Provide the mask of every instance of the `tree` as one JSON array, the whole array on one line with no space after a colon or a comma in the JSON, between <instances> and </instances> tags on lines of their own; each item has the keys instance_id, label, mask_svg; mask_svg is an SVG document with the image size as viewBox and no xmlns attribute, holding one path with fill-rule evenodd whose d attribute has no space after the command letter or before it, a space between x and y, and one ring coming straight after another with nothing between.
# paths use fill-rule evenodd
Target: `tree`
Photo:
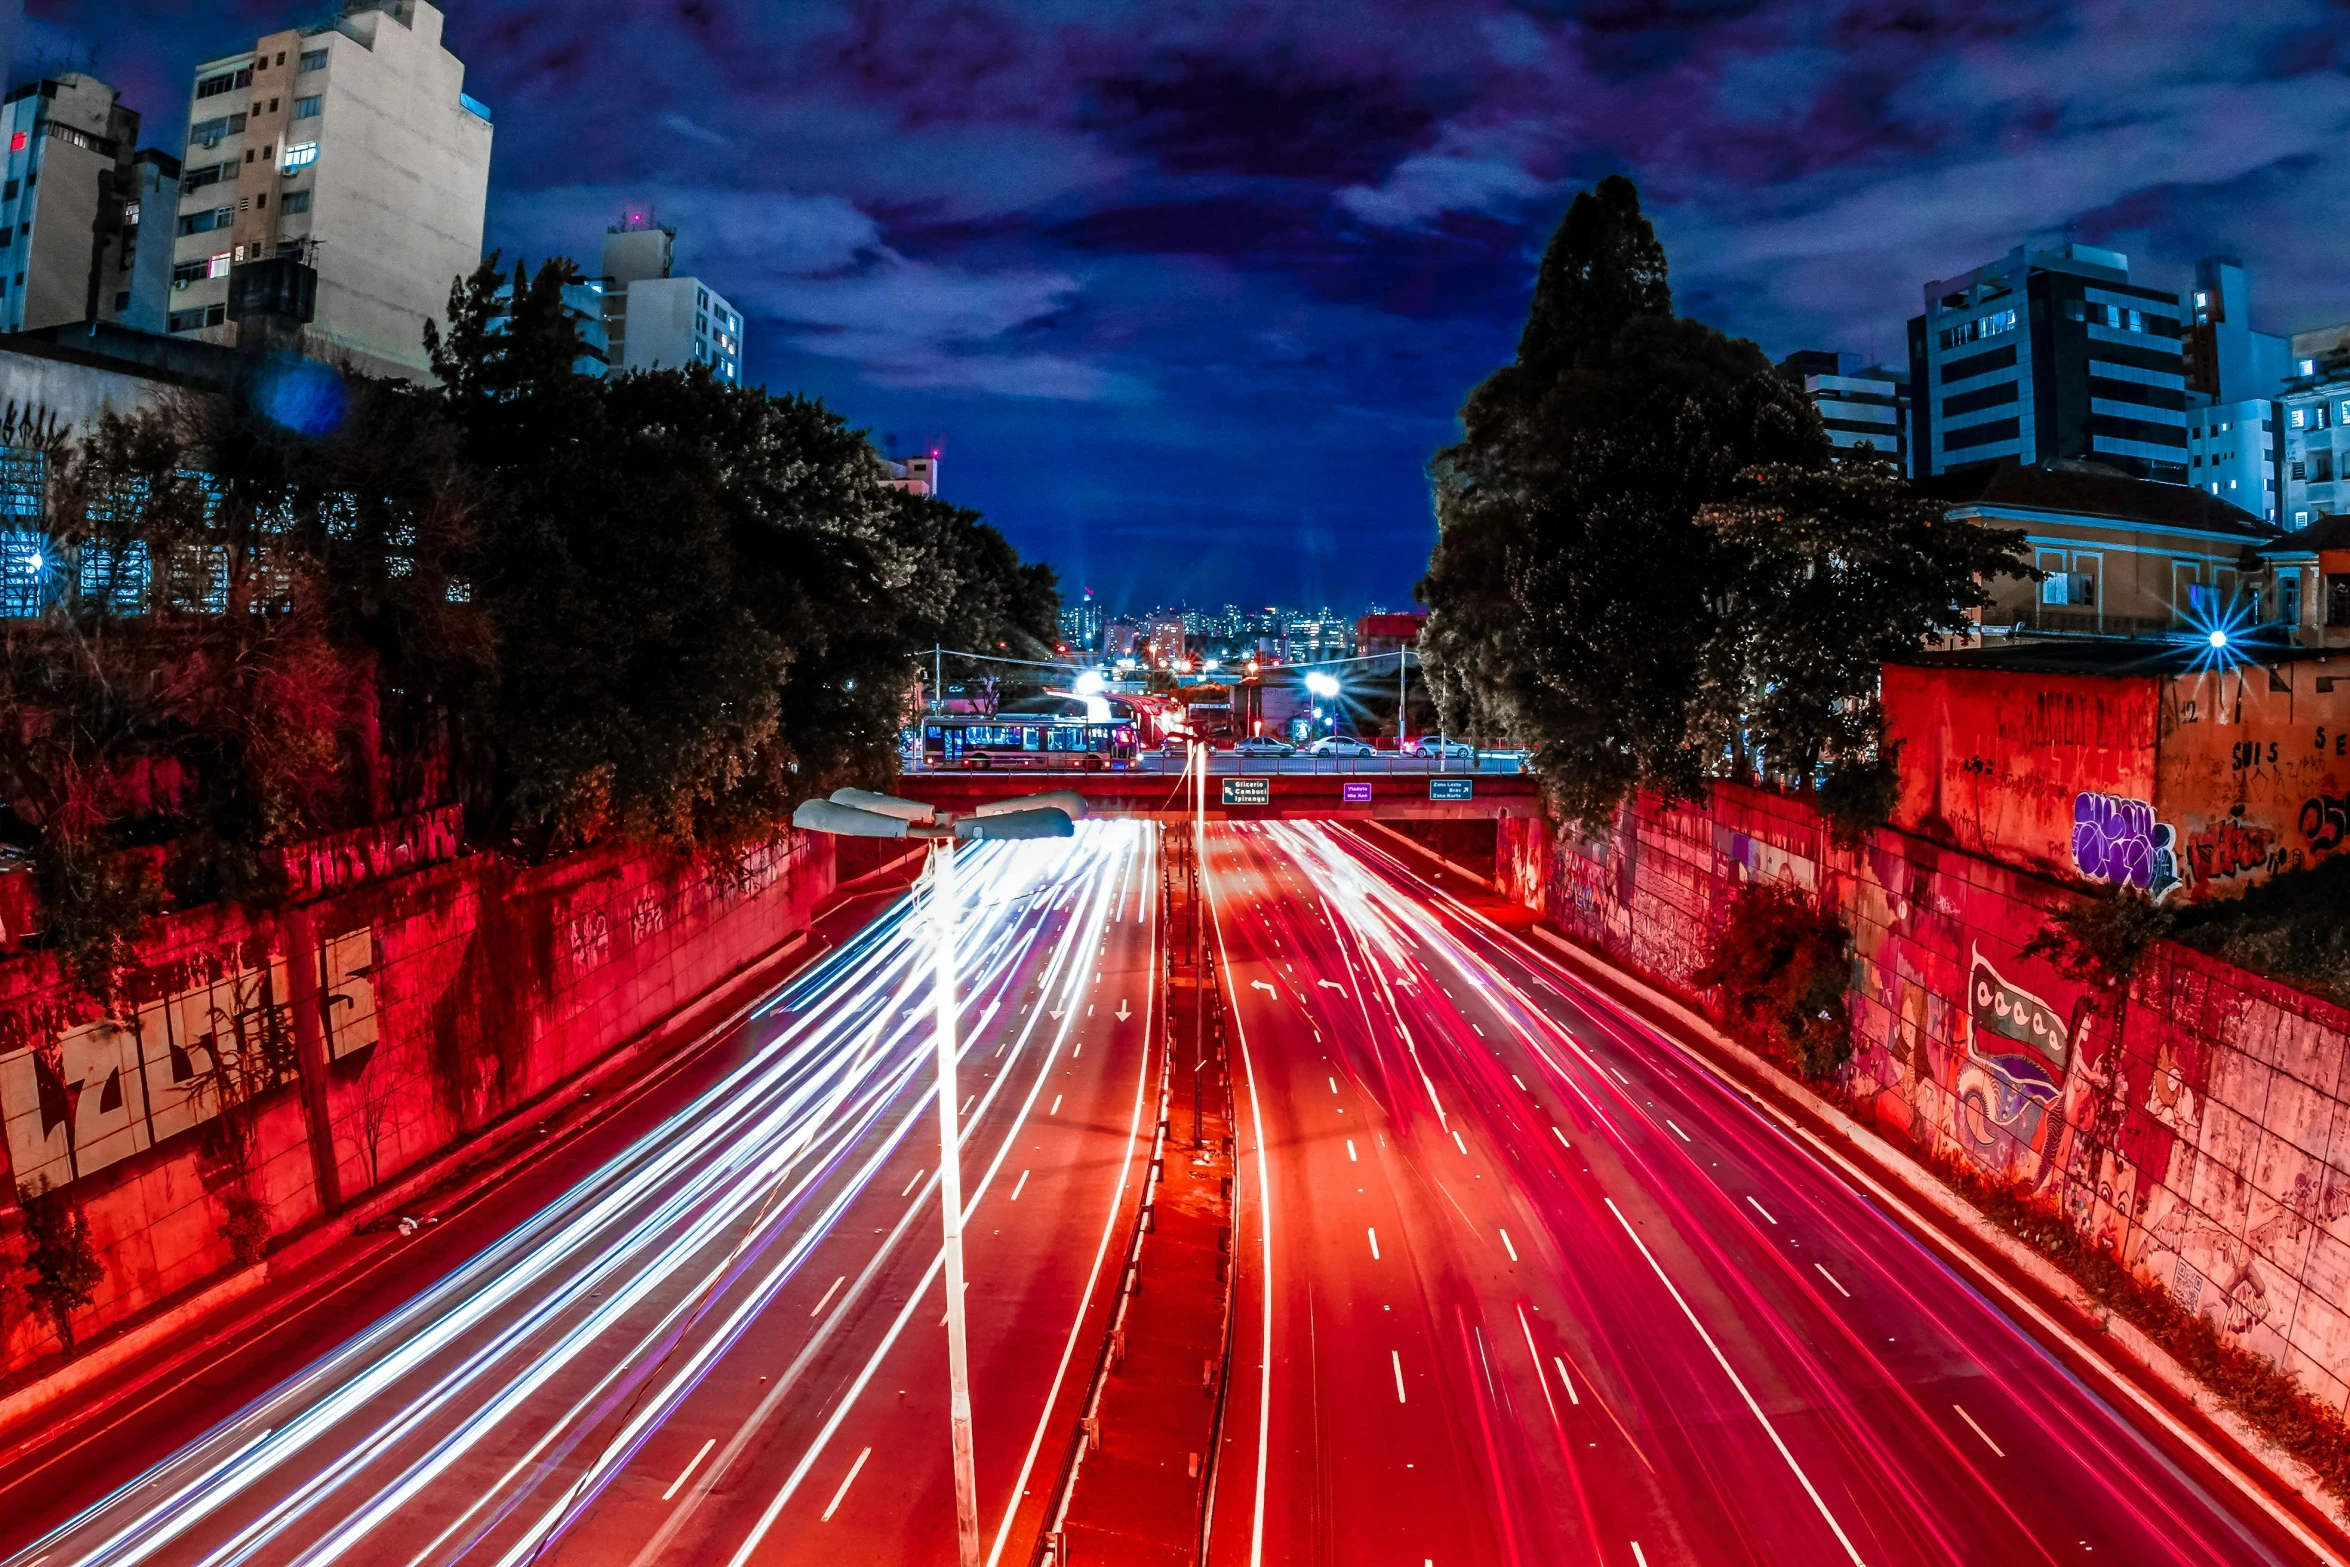
<instances>
[{"instance_id":1,"label":"tree","mask_svg":"<svg viewBox=\"0 0 2350 1567\"><path fill-rule=\"evenodd\" d=\"M1640 787L1691 797L1730 763L1724 747L1766 706L1774 759L1876 766L1872 724L1850 704L1874 704L1875 659L1951 618L1937 585L1965 585L1985 554L1868 481L1832 482L1831 449L1815 411L1753 345L1673 314L1664 256L1630 181L1616 176L1577 197L1544 256L1517 357L1474 389L1462 410L1463 438L1431 462L1440 535L1418 595L1432 611L1420 642L1431 688L1448 729L1508 735L1527 748L1555 808L1570 821L1598 823ZM1762 596L1773 582L1812 582L1821 567L1848 596L1794 639L1824 643L1817 655L1772 644L1781 605ZM1795 526L1763 525L1784 500L1799 505Z\"/></svg>"},{"instance_id":2,"label":"tree","mask_svg":"<svg viewBox=\"0 0 2350 1567\"><path fill-rule=\"evenodd\" d=\"M103 1265L92 1240L86 1216L62 1189L53 1189L45 1177L18 1193L26 1241L26 1264L33 1276L24 1293L50 1318L68 1359L76 1353L72 1314L94 1302L96 1288L104 1276Z\"/></svg>"}]
</instances>

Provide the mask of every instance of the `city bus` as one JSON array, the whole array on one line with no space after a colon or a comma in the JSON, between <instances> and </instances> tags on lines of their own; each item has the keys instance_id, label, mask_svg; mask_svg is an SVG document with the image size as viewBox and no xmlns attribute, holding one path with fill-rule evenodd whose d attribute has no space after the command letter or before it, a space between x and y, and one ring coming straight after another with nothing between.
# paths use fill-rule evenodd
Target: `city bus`
<instances>
[{"instance_id":1,"label":"city bus","mask_svg":"<svg viewBox=\"0 0 2350 1567\"><path fill-rule=\"evenodd\" d=\"M1002 714L992 718L930 715L921 720L923 766L932 769L1025 768L1092 772L1132 769L1137 753L1137 731L1131 722L1089 722L1083 719L1050 715Z\"/></svg>"}]
</instances>

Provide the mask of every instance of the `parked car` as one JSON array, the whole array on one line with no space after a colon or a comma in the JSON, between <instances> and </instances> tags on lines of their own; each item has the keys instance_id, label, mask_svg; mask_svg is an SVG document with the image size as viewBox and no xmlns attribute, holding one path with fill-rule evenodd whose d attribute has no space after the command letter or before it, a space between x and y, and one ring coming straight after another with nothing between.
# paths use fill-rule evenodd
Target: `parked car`
<instances>
[{"instance_id":1,"label":"parked car","mask_svg":"<svg viewBox=\"0 0 2350 1567\"><path fill-rule=\"evenodd\" d=\"M1410 741L1406 753L1419 758L1449 761L1475 761L1476 749L1467 743L1433 735L1425 735Z\"/></svg>"},{"instance_id":2,"label":"parked car","mask_svg":"<svg viewBox=\"0 0 2350 1567\"><path fill-rule=\"evenodd\" d=\"M1377 755L1376 749L1366 741L1354 736L1328 735L1313 740L1306 748L1307 754L1315 756L1369 757Z\"/></svg>"},{"instance_id":3,"label":"parked car","mask_svg":"<svg viewBox=\"0 0 2350 1567\"><path fill-rule=\"evenodd\" d=\"M1233 754L1240 757L1277 758L1293 755L1295 748L1288 743L1269 736L1250 736L1237 741L1232 748Z\"/></svg>"}]
</instances>

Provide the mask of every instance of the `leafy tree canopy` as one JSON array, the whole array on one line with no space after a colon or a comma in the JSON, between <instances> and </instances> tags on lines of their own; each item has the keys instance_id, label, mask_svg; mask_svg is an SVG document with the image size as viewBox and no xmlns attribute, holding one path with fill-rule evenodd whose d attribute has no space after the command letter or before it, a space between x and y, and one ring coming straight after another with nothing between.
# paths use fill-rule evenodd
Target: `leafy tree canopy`
<instances>
[{"instance_id":1,"label":"leafy tree canopy","mask_svg":"<svg viewBox=\"0 0 2350 1567\"><path fill-rule=\"evenodd\" d=\"M1836 462L1816 412L1755 346L1673 313L1664 255L1629 180L1615 175L1577 197L1545 253L1517 356L1469 394L1461 439L1431 463L1440 535L1418 595L1432 611L1420 645L1446 726L1525 744L1555 806L1569 819L1596 823L1640 787L1694 795L1711 775L1754 767L1805 781L1841 769L1877 769L1876 664L1983 602L1973 574L2010 565L2017 538L1947 526L1883 464ZM1882 800L1883 789L1846 787L1835 798Z\"/></svg>"}]
</instances>

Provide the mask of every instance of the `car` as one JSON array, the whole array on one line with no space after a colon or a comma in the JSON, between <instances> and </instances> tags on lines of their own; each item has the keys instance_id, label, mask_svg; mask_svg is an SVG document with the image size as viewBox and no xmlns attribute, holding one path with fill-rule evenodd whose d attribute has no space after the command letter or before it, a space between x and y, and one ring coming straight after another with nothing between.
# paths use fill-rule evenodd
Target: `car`
<instances>
[{"instance_id":1,"label":"car","mask_svg":"<svg viewBox=\"0 0 2350 1567\"><path fill-rule=\"evenodd\" d=\"M1377 755L1375 747L1356 736L1326 735L1311 742L1306 748L1307 754L1315 756L1369 757Z\"/></svg>"},{"instance_id":2,"label":"car","mask_svg":"<svg viewBox=\"0 0 2350 1567\"><path fill-rule=\"evenodd\" d=\"M1477 753L1474 747L1466 743L1438 736L1423 736L1410 741L1406 753L1419 758L1453 761L1459 760L1474 761Z\"/></svg>"},{"instance_id":3,"label":"car","mask_svg":"<svg viewBox=\"0 0 2350 1567\"><path fill-rule=\"evenodd\" d=\"M1232 748L1233 754L1240 757L1286 757L1294 754L1295 748L1288 743L1268 736L1250 736L1237 741Z\"/></svg>"}]
</instances>

